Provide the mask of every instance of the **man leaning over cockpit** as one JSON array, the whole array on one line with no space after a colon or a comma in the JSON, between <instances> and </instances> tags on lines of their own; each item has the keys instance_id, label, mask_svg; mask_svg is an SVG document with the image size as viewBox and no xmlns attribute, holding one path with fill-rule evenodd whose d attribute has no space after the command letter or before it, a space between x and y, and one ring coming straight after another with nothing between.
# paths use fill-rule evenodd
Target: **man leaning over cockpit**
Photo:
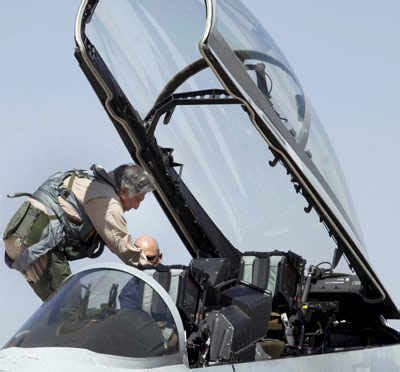
<instances>
[{"instance_id":1,"label":"man leaning over cockpit","mask_svg":"<svg viewBox=\"0 0 400 372\"><path fill-rule=\"evenodd\" d=\"M35 292L43 300L47 299L71 273L68 261L88 257L94 258L101 254L104 244L125 263L133 266L150 264L140 247L134 241L128 231L128 225L122 213L139 207L146 193L154 190L149 174L137 165L130 164L119 166L111 172L106 172L101 166L92 165L91 171L74 169L66 172L59 172L49 177L33 194L21 193L12 196L29 196L28 200L19 208L6 227L3 238L5 243L5 260L8 266L21 272Z\"/></svg>"}]
</instances>

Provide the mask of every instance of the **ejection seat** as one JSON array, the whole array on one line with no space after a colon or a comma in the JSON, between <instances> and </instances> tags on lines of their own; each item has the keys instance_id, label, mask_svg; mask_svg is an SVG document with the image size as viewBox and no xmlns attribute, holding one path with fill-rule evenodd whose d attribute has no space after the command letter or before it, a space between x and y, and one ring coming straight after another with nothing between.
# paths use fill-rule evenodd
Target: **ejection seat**
<instances>
[{"instance_id":1,"label":"ejection seat","mask_svg":"<svg viewBox=\"0 0 400 372\"><path fill-rule=\"evenodd\" d=\"M239 362L255 360L256 342L267 334L267 327L271 312L272 298L268 292L247 283L241 283L235 272L231 270L231 265L228 259L218 258L193 259L189 266L161 266L144 270L154 277L167 291L175 302L183 320L187 336L187 345L189 360L192 366L205 364L209 362ZM148 310L153 314L157 312L157 302L152 301L152 308ZM146 301L147 296L144 292L143 301ZM200 361L206 355L207 360Z\"/></svg>"},{"instance_id":2,"label":"ejection seat","mask_svg":"<svg viewBox=\"0 0 400 372\"><path fill-rule=\"evenodd\" d=\"M281 340L288 337L287 332L281 319L282 315L286 317L296 313L300 296L301 289L306 261L300 256L290 251L286 252L276 250L268 252L245 252L242 257L239 277L241 282L250 284L267 291L272 295L272 309L271 316L268 322L268 336L257 345L271 357L274 358L281 356L285 348L285 343Z\"/></svg>"}]
</instances>

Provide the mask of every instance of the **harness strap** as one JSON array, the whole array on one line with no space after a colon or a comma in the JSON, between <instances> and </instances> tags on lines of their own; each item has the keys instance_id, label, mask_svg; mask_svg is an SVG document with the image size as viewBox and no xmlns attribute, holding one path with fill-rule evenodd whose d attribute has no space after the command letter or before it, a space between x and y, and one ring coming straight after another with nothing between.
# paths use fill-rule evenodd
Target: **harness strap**
<instances>
[{"instance_id":1,"label":"harness strap","mask_svg":"<svg viewBox=\"0 0 400 372\"><path fill-rule=\"evenodd\" d=\"M100 166L93 164L90 169L92 171L94 178L98 179L103 181L112 187L117 194L118 194L118 191L115 184L111 178L105 170L105 169Z\"/></svg>"},{"instance_id":2,"label":"harness strap","mask_svg":"<svg viewBox=\"0 0 400 372\"><path fill-rule=\"evenodd\" d=\"M73 184L76 177L76 173L73 173L70 178L68 183L67 188L68 192L71 193Z\"/></svg>"},{"instance_id":3,"label":"harness strap","mask_svg":"<svg viewBox=\"0 0 400 372\"><path fill-rule=\"evenodd\" d=\"M7 197L10 198L16 198L24 196L31 197L32 197L32 194L31 193L23 192L14 192L16 193L11 193L7 194Z\"/></svg>"},{"instance_id":4,"label":"harness strap","mask_svg":"<svg viewBox=\"0 0 400 372\"><path fill-rule=\"evenodd\" d=\"M79 238L84 241L90 238L91 234L92 236L95 230L90 220L83 207L76 197L74 193L70 192L66 198L64 199L71 204L78 213L80 217L81 221L81 226L79 230Z\"/></svg>"}]
</instances>

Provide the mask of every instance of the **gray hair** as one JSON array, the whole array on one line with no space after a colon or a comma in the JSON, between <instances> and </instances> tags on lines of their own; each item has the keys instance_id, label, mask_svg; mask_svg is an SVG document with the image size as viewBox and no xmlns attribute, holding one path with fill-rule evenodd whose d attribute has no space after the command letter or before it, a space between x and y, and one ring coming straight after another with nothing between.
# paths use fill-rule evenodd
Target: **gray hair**
<instances>
[{"instance_id":1,"label":"gray hair","mask_svg":"<svg viewBox=\"0 0 400 372\"><path fill-rule=\"evenodd\" d=\"M138 165L130 164L124 164L114 169L113 173L117 190L120 191L125 188L128 192L129 197L132 197L138 194L142 193L146 193L154 190L152 179L151 175L149 174Z\"/></svg>"}]
</instances>

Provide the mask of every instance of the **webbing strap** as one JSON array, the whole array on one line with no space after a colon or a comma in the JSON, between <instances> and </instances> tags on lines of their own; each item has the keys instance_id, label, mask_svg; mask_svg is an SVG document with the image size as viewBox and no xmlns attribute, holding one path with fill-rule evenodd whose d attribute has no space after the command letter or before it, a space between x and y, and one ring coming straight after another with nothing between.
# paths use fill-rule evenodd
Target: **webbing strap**
<instances>
[{"instance_id":1,"label":"webbing strap","mask_svg":"<svg viewBox=\"0 0 400 372\"><path fill-rule=\"evenodd\" d=\"M153 299L153 289L147 284L144 285L144 286L142 302L142 310L146 312L151 315L151 311Z\"/></svg>"},{"instance_id":2,"label":"webbing strap","mask_svg":"<svg viewBox=\"0 0 400 372\"><path fill-rule=\"evenodd\" d=\"M67 197L64 199L68 202L69 202L78 213L81 220L81 224L79 230L79 236L80 240L85 241L89 239L95 232L95 230L91 222L82 205L78 200L74 193L73 192L69 192Z\"/></svg>"},{"instance_id":3,"label":"webbing strap","mask_svg":"<svg viewBox=\"0 0 400 372\"><path fill-rule=\"evenodd\" d=\"M271 256L270 261L270 268L268 282L267 289L272 293L270 294L274 295L276 289L276 285L278 277L278 273L279 265L283 257L279 256Z\"/></svg>"},{"instance_id":4,"label":"webbing strap","mask_svg":"<svg viewBox=\"0 0 400 372\"><path fill-rule=\"evenodd\" d=\"M117 194L118 192L117 188L114 182L109 175L105 170L105 169L100 166L93 164L90 169L91 169L92 172L95 179L100 180L106 183L112 187Z\"/></svg>"},{"instance_id":5,"label":"webbing strap","mask_svg":"<svg viewBox=\"0 0 400 372\"><path fill-rule=\"evenodd\" d=\"M176 304L177 302L178 296L179 286L181 275L183 271L182 269L175 269L171 270L171 280L169 288L169 294Z\"/></svg>"},{"instance_id":6,"label":"webbing strap","mask_svg":"<svg viewBox=\"0 0 400 372\"><path fill-rule=\"evenodd\" d=\"M243 256L242 259L242 265L241 280L242 280L247 283L252 283L253 268L253 264L255 260L256 257L252 256Z\"/></svg>"},{"instance_id":7,"label":"webbing strap","mask_svg":"<svg viewBox=\"0 0 400 372\"><path fill-rule=\"evenodd\" d=\"M72 191L72 187L75 179L76 178L76 174L74 172L70 177L69 181L68 182L67 189L69 193Z\"/></svg>"}]
</instances>

